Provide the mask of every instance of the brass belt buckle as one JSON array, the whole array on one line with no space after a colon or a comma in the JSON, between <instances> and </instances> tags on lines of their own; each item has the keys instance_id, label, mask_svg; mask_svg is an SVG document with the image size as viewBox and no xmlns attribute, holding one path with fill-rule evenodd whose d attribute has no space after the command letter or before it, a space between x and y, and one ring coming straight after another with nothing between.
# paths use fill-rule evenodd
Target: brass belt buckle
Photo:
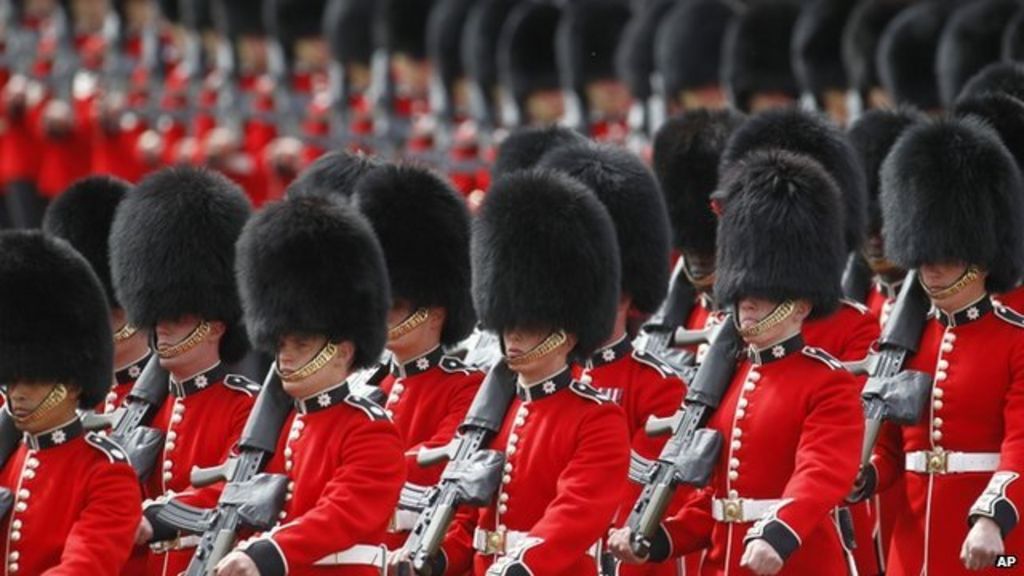
<instances>
[{"instance_id":1,"label":"brass belt buckle","mask_svg":"<svg viewBox=\"0 0 1024 576\"><path fill-rule=\"evenodd\" d=\"M486 531L485 552L486 555L503 555L505 552L505 547L506 539L504 530Z\"/></svg>"},{"instance_id":2,"label":"brass belt buckle","mask_svg":"<svg viewBox=\"0 0 1024 576\"><path fill-rule=\"evenodd\" d=\"M738 523L743 521L743 508L742 501L738 498L723 499L723 518L726 523Z\"/></svg>"},{"instance_id":3,"label":"brass belt buckle","mask_svg":"<svg viewBox=\"0 0 1024 576\"><path fill-rule=\"evenodd\" d=\"M945 474L948 470L948 453L941 448L935 450L926 452L927 462L927 472L930 474Z\"/></svg>"}]
</instances>

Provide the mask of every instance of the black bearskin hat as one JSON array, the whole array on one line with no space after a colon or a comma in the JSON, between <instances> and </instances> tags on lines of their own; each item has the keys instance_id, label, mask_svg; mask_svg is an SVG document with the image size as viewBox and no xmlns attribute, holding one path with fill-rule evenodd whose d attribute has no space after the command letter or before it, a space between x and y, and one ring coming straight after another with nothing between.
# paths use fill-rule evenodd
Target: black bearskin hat
<instances>
[{"instance_id":1,"label":"black bearskin hat","mask_svg":"<svg viewBox=\"0 0 1024 576\"><path fill-rule=\"evenodd\" d=\"M843 218L845 243L848 251L858 250L864 238L866 219L866 196L864 172L854 151L844 133L821 114L794 109L770 110L751 118L733 134L723 154L723 170L728 169L729 165L755 150L779 149L809 156L821 164L838 184L844 208Z\"/></svg>"},{"instance_id":2,"label":"black bearskin hat","mask_svg":"<svg viewBox=\"0 0 1024 576\"><path fill-rule=\"evenodd\" d=\"M643 314L654 314L666 296L669 280L670 246L670 229L664 201L654 176L639 157L623 148L589 143L557 149L546 155L538 165L539 168L557 170L567 174L590 188L606 208L616 229L622 272L621 292L632 297L632 307Z\"/></svg>"},{"instance_id":3,"label":"black bearskin hat","mask_svg":"<svg viewBox=\"0 0 1024 576\"><path fill-rule=\"evenodd\" d=\"M462 34L461 53L462 64L473 85L474 99L473 107L476 117L491 125L497 124L499 106L494 93L499 81L497 57L498 43L503 26L517 0L481 0L472 7Z\"/></svg>"},{"instance_id":4,"label":"black bearskin hat","mask_svg":"<svg viewBox=\"0 0 1024 576\"><path fill-rule=\"evenodd\" d=\"M212 0L180 0L179 7L180 18L183 26L187 29L193 31L202 31L214 29L215 25L213 15L213 11Z\"/></svg>"},{"instance_id":5,"label":"black bearskin hat","mask_svg":"<svg viewBox=\"0 0 1024 576\"><path fill-rule=\"evenodd\" d=\"M974 76L965 84L958 98L970 97L992 92L1003 93L1020 100L1024 101L1024 64L1017 62L1001 62L988 65Z\"/></svg>"},{"instance_id":6,"label":"black bearskin hat","mask_svg":"<svg viewBox=\"0 0 1024 576\"><path fill-rule=\"evenodd\" d=\"M505 138L499 146L494 164L491 171L494 180L518 170L522 170L534 167L545 154L557 148L587 142L586 138L581 133L569 128L557 126L547 127L529 127L516 129Z\"/></svg>"},{"instance_id":7,"label":"black bearskin hat","mask_svg":"<svg viewBox=\"0 0 1024 576\"><path fill-rule=\"evenodd\" d=\"M723 178L721 190L715 195L721 210L716 263L715 297L718 302L729 307L745 297L756 297L777 302L806 299L812 303L811 317L824 317L834 310L841 298L841 278L847 256L841 236L842 216L840 193L831 176L811 157L780 150L761 150L750 154L729 167Z\"/></svg>"},{"instance_id":8,"label":"black bearskin hat","mask_svg":"<svg viewBox=\"0 0 1024 576\"><path fill-rule=\"evenodd\" d=\"M252 0L213 0L212 11L213 18L221 34L227 38L233 39L243 36L264 36L266 31L261 10L253 6Z\"/></svg>"},{"instance_id":9,"label":"black bearskin hat","mask_svg":"<svg viewBox=\"0 0 1024 576\"><path fill-rule=\"evenodd\" d=\"M314 194L349 198L354 194L357 183L366 175L383 164L376 157L347 151L334 151L323 155L302 171L288 187L286 193L288 197Z\"/></svg>"},{"instance_id":10,"label":"black bearskin hat","mask_svg":"<svg viewBox=\"0 0 1024 576\"><path fill-rule=\"evenodd\" d=\"M263 5L264 13L264 22L267 30L276 38L289 54L294 43L299 40L312 37L320 37L323 32L325 9L327 0L266 0Z\"/></svg>"},{"instance_id":11,"label":"black bearskin hat","mask_svg":"<svg viewBox=\"0 0 1024 576\"><path fill-rule=\"evenodd\" d=\"M333 59L342 64L357 63L369 66L373 52L373 35L375 0L330 0L324 13L323 32L330 46Z\"/></svg>"},{"instance_id":12,"label":"black bearskin hat","mask_svg":"<svg viewBox=\"0 0 1024 576\"><path fill-rule=\"evenodd\" d=\"M484 327L500 334L507 329L565 330L579 338L572 355L576 359L586 358L611 336L619 298L620 265L613 223L603 205L587 187L564 174L531 169L506 176L494 182L476 217L471 246L474 303Z\"/></svg>"},{"instance_id":13,"label":"black bearskin hat","mask_svg":"<svg viewBox=\"0 0 1024 576\"><path fill-rule=\"evenodd\" d=\"M819 97L827 90L846 90L848 84L846 74L842 64L841 46L842 34L851 11L855 4L856 0L820 0L804 4L794 27L792 43L793 71L801 90Z\"/></svg>"},{"instance_id":14,"label":"black bearskin hat","mask_svg":"<svg viewBox=\"0 0 1024 576\"><path fill-rule=\"evenodd\" d=\"M908 5L908 0L867 0L853 8L842 34L842 58L849 85L864 97L873 89L880 86L875 54L882 35L889 22L904 8Z\"/></svg>"},{"instance_id":15,"label":"black bearskin hat","mask_svg":"<svg viewBox=\"0 0 1024 576\"><path fill-rule=\"evenodd\" d=\"M81 389L80 408L91 408L103 399L111 385L113 370L113 339L107 303L100 283L88 262L65 241L45 235L38 231L0 231L0 383L9 384L17 380L65 382Z\"/></svg>"},{"instance_id":16,"label":"black bearskin hat","mask_svg":"<svg viewBox=\"0 0 1024 576\"><path fill-rule=\"evenodd\" d=\"M881 84L897 104L910 104L926 111L940 107L937 76L934 63L940 36L950 10L945 2L924 2L907 7L895 16L885 28L876 52L876 64Z\"/></svg>"},{"instance_id":17,"label":"black bearskin hat","mask_svg":"<svg viewBox=\"0 0 1024 576\"><path fill-rule=\"evenodd\" d=\"M1002 36L1002 60L1013 61L1019 62L1024 59L1024 9L1022 9L1012 18L1004 30Z\"/></svg>"},{"instance_id":18,"label":"black bearskin hat","mask_svg":"<svg viewBox=\"0 0 1024 576\"><path fill-rule=\"evenodd\" d=\"M545 90L556 90L560 88L555 45L555 37L562 11L557 5L523 2L512 9L504 24L498 44L497 60L501 84L507 90L520 111L520 123L526 123L524 105L530 94Z\"/></svg>"},{"instance_id":19,"label":"black bearskin hat","mask_svg":"<svg viewBox=\"0 0 1024 576\"><path fill-rule=\"evenodd\" d=\"M955 115L960 116L972 115L981 119L997 132L1006 148L1013 156L1017 163L1018 167L1024 169L1024 102L1005 93L993 92L959 99L955 105L953 111Z\"/></svg>"},{"instance_id":20,"label":"black bearskin hat","mask_svg":"<svg viewBox=\"0 0 1024 576\"><path fill-rule=\"evenodd\" d=\"M111 277L109 254L109 234L116 210L121 201L132 187L128 182L109 176L90 176L75 182L48 205L42 225L43 231L50 235L62 238L70 244L87 260L99 279L111 308L121 308L114 293Z\"/></svg>"},{"instance_id":21,"label":"black bearskin hat","mask_svg":"<svg viewBox=\"0 0 1024 576\"><path fill-rule=\"evenodd\" d=\"M446 310L446 320L441 336L442 343L450 346L464 339L473 328L476 320L470 291L471 277L469 257L469 214L460 194L438 175L420 167L387 165L376 170L360 181L355 198L357 206L370 222L383 249L393 298L408 301L414 308L439 306Z\"/></svg>"},{"instance_id":22,"label":"black bearskin hat","mask_svg":"<svg viewBox=\"0 0 1024 576\"><path fill-rule=\"evenodd\" d=\"M651 76L655 68L655 41L657 30L670 10L675 4L674 0L653 0L644 7L636 11L624 30L616 54L616 71L618 76L628 87L633 97L639 100L647 100L652 94Z\"/></svg>"},{"instance_id":23,"label":"black bearskin hat","mask_svg":"<svg viewBox=\"0 0 1024 576\"><path fill-rule=\"evenodd\" d=\"M1017 0L980 0L962 6L953 12L944 28L939 42L936 63L940 95L943 104L950 106L968 80L987 65L1000 59L1002 47L1002 33L1007 21L1021 8Z\"/></svg>"},{"instance_id":24,"label":"black bearskin hat","mask_svg":"<svg viewBox=\"0 0 1024 576\"><path fill-rule=\"evenodd\" d=\"M722 82L727 88L731 101L735 107L745 111L749 109L749 98L754 94L764 92L783 93L796 99L799 95L791 65L790 50L792 31L800 9L799 3L781 0L777 2L752 3L743 12L734 17L727 28L722 51Z\"/></svg>"},{"instance_id":25,"label":"black bearskin hat","mask_svg":"<svg viewBox=\"0 0 1024 576\"><path fill-rule=\"evenodd\" d=\"M563 10L555 38L556 53L561 84L565 90L576 94L583 100L586 85L594 81L616 78L615 57L623 31L631 16L629 5L619 0L589 0L585 2L569 2Z\"/></svg>"},{"instance_id":26,"label":"black bearskin hat","mask_svg":"<svg viewBox=\"0 0 1024 576\"><path fill-rule=\"evenodd\" d=\"M208 321L223 321L228 327L220 346L222 360L229 363L240 360L247 348L241 323L242 313L234 277L234 244L250 213L249 202L240 188L222 175L205 169L176 167L163 169L147 176L121 202L112 225L110 241L110 264L115 292L133 325L149 330L163 320L175 320L192 313Z\"/></svg>"},{"instance_id":27,"label":"black bearskin hat","mask_svg":"<svg viewBox=\"0 0 1024 576\"><path fill-rule=\"evenodd\" d=\"M427 52L434 68L434 73L440 81L440 86L444 104L443 112L450 118L455 115L455 83L465 75L461 57L462 31L466 24L470 10L475 0L437 0L429 18L427 29Z\"/></svg>"},{"instance_id":28,"label":"black bearskin hat","mask_svg":"<svg viewBox=\"0 0 1024 576\"><path fill-rule=\"evenodd\" d=\"M932 122L910 128L896 143L883 165L881 199L884 213L891 216L884 221L885 251L889 258L904 268L916 268L923 264L962 261L988 269L987 288L993 292L1002 292L1014 287L1024 268L1023 233L1024 197L1019 169L995 132L974 118L951 119Z\"/></svg>"},{"instance_id":29,"label":"black bearskin hat","mask_svg":"<svg viewBox=\"0 0 1024 576\"><path fill-rule=\"evenodd\" d=\"M882 109L868 111L858 118L850 127L848 131L849 141L860 158L866 179L866 185L868 204L868 233L877 234L881 232L883 217L880 205L880 171L882 164L892 147L903 132L910 127L927 119L925 115L911 108L899 108L894 110Z\"/></svg>"},{"instance_id":30,"label":"black bearskin hat","mask_svg":"<svg viewBox=\"0 0 1024 576\"><path fill-rule=\"evenodd\" d=\"M694 0L675 4L658 28L655 44L655 57L657 69L662 78L665 95L674 99L681 91L721 85L720 75L722 38L729 23L733 17L733 13L726 3L716 0Z\"/></svg>"},{"instance_id":31,"label":"black bearskin hat","mask_svg":"<svg viewBox=\"0 0 1024 576\"><path fill-rule=\"evenodd\" d=\"M356 350L353 362L353 369L369 367L378 360L386 340L388 311L390 304L388 281L382 250L368 222L349 204L332 198L309 196L270 203L246 225L237 244L237 277L250 336L256 347L267 353L275 353L280 337L290 334L325 336L331 342L352 341Z\"/></svg>"},{"instance_id":32,"label":"black bearskin hat","mask_svg":"<svg viewBox=\"0 0 1024 576\"><path fill-rule=\"evenodd\" d=\"M394 54L404 54L415 60L424 60L427 56L426 46L427 24L431 10L436 2L432 0L378 0L376 22L377 45Z\"/></svg>"},{"instance_id":33,"label":"black bearskin hat","mask_svg":"<svg viewBox=\"0 0 1024 576\"><path fill-rule=\"evenodd\" d=\"M717 188L719 179L719 163L731 133L745 121L743 114L731 109L716 111L702 109L692 111L669 120L660 127L654 138L653 151L653 164L667 207L674 235L674 247L684 251L710 255L715 254L717 219L711 208L711 196Z\"/></svg>"},{"instance_id":34,"label":"black bearskin hat","mask_svg":"<svg viewBox=\"0 0 1024 576\"><path fill-rule=\"evenodd\" d=\"M158 5L160 13L168 22L177 23L180 21L180 5L178 0L158 0Z\"/></svg>"}]
</instances>

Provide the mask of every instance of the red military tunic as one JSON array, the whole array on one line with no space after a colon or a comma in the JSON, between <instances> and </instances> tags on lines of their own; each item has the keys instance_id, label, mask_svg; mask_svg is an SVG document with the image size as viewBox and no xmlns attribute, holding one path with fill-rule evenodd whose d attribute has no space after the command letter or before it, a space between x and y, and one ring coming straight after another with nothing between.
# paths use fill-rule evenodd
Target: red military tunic
<instances>
[{"instance_id":1,"label":"red military tunic","mask_svg":"<svg viewBox=\"0 0 1024 576\"><path fill-rule=\"evenodd\" d=\"M483 549L484 531L505 533L506 549L498 562L523 564L535 576L592 576L597 573L593 547L605 534L620 504L629 466L628 432L622 410L590 386L572 380L571 371L567 368L549 379L528 388L521 386L491 447L506 453L505 473L494 502L482 509L468 508L461 510L445 538L443 546L447 575L471 574L482 576L496 558Z\"/></svg>"},{"instance_id":2,"label":"red military tunic","mask_svg":"<svg viewBox=\"0 0 1024 576\"><path fill-rule=\"evenodd\" d=\"M428 353L404 364L393 364L391 374L381 382L381 388L388 396L385 406L402 437L405 456L407 481L402 490L394 520L386 540L389 550L396 550L403 545L421 509L420 500L424 493L439 481L445 464L426 467L419 466L416 460L419 449L443 446L450 442L469 408L484 377L483 372L468 367L455 357L445 356L442 348L438 347Z\"/></svg>"},{"instance_id":3,"label":"red military tunic","mask_svg":"<svg viewBox=\"0 0 1024 576\"><path fill-rule=\"evenodd\" d=\"M401 440L397 430L378 405L367 399L350 394L348 384L343 383L296 403L297 408L286 421L274 457L267 463L266 472L288 475L290 483L280 523L272 530L242 544L241 548L256 562L261 576L289 575L294 576L379 576L386 558L383 542L405 478Z\"/></svg>"},{"instance_id":4,"label":"red military tunic","mask_svg":"<svg viewBox=\"0 0 1024 576\"><path fill-rule=\"evenodd\" d=\"M140 516L138 481L121 448L111 440L96 434L84 432L80 420L76 418L62 426L35 436L28 435L0 470L0 487L12 490L16 502L3 520L3 544L1 549L5 576L17 574L65 576L92 575L116 576L129 557Z\"/></svg>"},{"instance_id":5,"label":"red military tunic","mask_svg":"<svg viewBox=\"0 0 1024 576\"><path fill-rule=\"evenodd\" d=\"M687 387L671 368L654 356L634 350L629 340L625 336L617 342L598 351L582 366L576 366L574 371L578 380L589 381L590 385L622 407L626 415L627 427L632 447L630 469L615 525L623 526L630 507L637 499L642 491L647 469L658 457L669 436L651 437L645 432L645 424L650 416L664 417L673 415L681 404ZM622 566L619 571L620 576L661 575L676 575L681 569L676 561L642 566Z\"/></svg>"},{"instance_id":6,"label":"red military tunic","mask_svg":"<svg viewBox=\"0 0 1024 576\"><path fill-rule=\"evenodd\" d=\"M134 385L136 381L149 361L151 356L151 352L147 351L146 355L138 359L115 371L113 386L106 396L103 405L98 408L98 411L105 413L112 412L122 405L123 401Z\"/></svg>"},{"instance_id":7,"label":"red military tunic","mask_svg":"<svg viewBox=\"0 0 1024 576\"><path fill-rule=\"evenodd\" d=\"M1021 286L1003 294L997 296L994 298L1004 305L1016 311L1024 310L1024 286Z\"/></svg>"},{"instance_id":8,"label":"red military tunic","mask_svg":"<svg viewBox=\"0 0 1024 576\"><path fill-rule=\"evenodd\" d=\"M707 425L723 435L723 448L708 488L695 492L679 514L666 520L652 550L652 559L686 553L709 546L700 574L746 575L751 573L739 567L747 538L764 538L786 561L780 575L845 575L849 565L833 513L850 491L857 472L864 417L853 377L835 359L819 349L805 346L800 334L771 347L749 353L741 362L725 397ZM712 506L711 499L757 499L766 509L760 519L730 516L724 502ZM755 505L748 503L744 510L752 510Z\"/></svg>"},{"instance_id":9,"label":"red military tunic","mask_svg":"<svg viewBox=\"0 0 1024 576\"><path fill-rule=\"evenodd\" d=\"M190 476L193 467L212 467L220 464L227 459L235 445L253 404L258 385L241 376L228 374L225 366L219 364L182 382L170 381L171 394L150 425L165 432L166 442L156 468L150 476L144 490L146 498L157 499L172 493L178 494L192 490ZM193 545L165 552L153 552L149 554L147 573L151 575L174 576L185 569L195 550ZM205 500L192 505L213 507L220 490L202 490Z\"/></svg>"},{"instance_id":10,"label":"red military tunic","mask_svg":"<svg viewBox=\"0 0 1024 576\"><path fill-rule=\"evenodd\" d=\"M965 569L958 556L969 529L968 516L990 516L1004 529L1006 554L1024 555L1024 534L1012 529L1018 519L1017 511L1024 502L1024 483L1018 481L1024 465L1024 317L1011 310L994 306L987 296L954 314L941 313L926 326L918 353L908 360L907 368L935 375L927 412L917 425L884 430L873 459L879 488L884 488L901 476L905 479L909 507L895 522L893 545L888 557L888 573L897 576L978 574ZM946 456L950 470L942 472L941 462L937 473L929 473L927 451L968 453L974 462L968 471L963 468L962 455ZM908 469L907 460L914 460L914 471ZM1008 573L993 569L982 573Z\"/></svg>"}]
</instances>

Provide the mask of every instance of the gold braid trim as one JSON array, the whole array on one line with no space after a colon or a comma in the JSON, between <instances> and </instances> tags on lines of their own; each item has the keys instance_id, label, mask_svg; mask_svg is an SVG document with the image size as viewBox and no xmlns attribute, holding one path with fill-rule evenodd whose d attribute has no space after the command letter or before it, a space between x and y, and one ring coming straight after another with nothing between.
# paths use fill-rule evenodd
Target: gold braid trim
<instances>
[{"instance_id":1,"label":"gold braid trim","mask_svg":"<svg viewBox=\"0 0 1024 576\"><path fill-rule=\"evenodd\" d=\"M37 420L52 410L67 398L68 392L64 384L59 383L51 389L51 390L43 400L33 411L23 418L15 418L19 425L29 424Z\"/></svg>"},{"instance_id":2,"label":"gold braid trim","mask_svg":"<svg viewBox=\"0 0 1024 576\"><path fill-rule=\"evenodd\" d=\"M943 300L954 296L959 293L970 284L977 279L980 272L978 268L972 265L968 267L958 280L948 287L935 290L929 289L921 279L921 283L932 300Z\"/></svg>"},{"instance_id":3,"label":"gold braid trim","mask_svg":"<svg viewBox=\"0 0 1024 576\"><path fill-rule=\"evenodd\" d=\"M429 311L425 308L419 308L404 320L393 327L389 328L388 337L388 341L396 340L408 334L427 321L429 317Z\"/></svg>"},{"instance_id":4,"label":"gold braid trim","mask_svg":"<svg viewBox=\"0 0 1024 576\"><path fill-rule=\"evenodd\" d=\"M172 345L161 344L157 346L157 353L159 358L166 359L172 358L180 355L194 348L199 344L207 337L211 330L211 325L205 320L200 322L188 337L176 344Z\"/></svg>"},{"instance_id":5,"label":"gold braid trim","mask_svg":"<svg viewBox=\"0 0 1024 576\"><path fill-rule=\"evenodd\" d=\"M113 340L115 344L120 343L127 340L133 336L138 332L137 328L129 323L125 323L122 327L117 330L113 335Z\"/></svg>"},{"instance_id":6,"label":"gold braid trim","mask_svg":"<svg viewBox=\"0 0 1024 576\"><path fill-rule=\"evenodd\" d=\"M512 358L506 355L505 359L509 368L515 369L545 356L549 354L565 343L568 339L567 335L564 330L558 330L550 334L540 343L530 350L516 357Z\"/></svg>"},{"instance_id":7,"label":"gold braid trim","mask_svg":"<svg viewBox=\"0 0 1024 576\"><path fill-rule=\"evenodd\" d=\"M747 339L759 336L785 321L795 310L795 302L792 300L786 300L778 305L772 312L748 328L739 327L739 317L737 313L736 317L737 327L742 338Z\"/></svg>"},{"instance_id":8,"label":"gold braid trim","mask_svg":"<svg viewBox=\"0 0 1024 576\"><path fill-rule=\"evenodd\" d=\"M303 380L311 376L320 370L330 362L336 354L338 349L336 344L332 342L327 342L313 358L303 366L297 370L285 372L278 367L280 363L276 361L274 368L278 375L283 381L296 382Z\"/></svg>"}]
</instances>

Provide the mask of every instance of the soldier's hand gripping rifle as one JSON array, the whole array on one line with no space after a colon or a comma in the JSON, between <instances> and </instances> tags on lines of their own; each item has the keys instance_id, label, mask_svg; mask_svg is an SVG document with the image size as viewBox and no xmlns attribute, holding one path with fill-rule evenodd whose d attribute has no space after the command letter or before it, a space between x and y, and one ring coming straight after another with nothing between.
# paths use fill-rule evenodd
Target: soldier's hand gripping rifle
<instances>
[{"instance_id":1,"label":"soldier's hand gripping rifle","mask_svg":"<svg viewBox=\"0 0 1024 576\"><path fill-rule=\"evenodd\" d=\"M124 405L113 412L105 414L88 413L82 417L85 429L96 430L110 428L109 437L122 447L141 481L148 477L158 458L163 445L164 433L160 430L148 425L164 403L169 392L169 374L160 364L158 355L153 354L126 397Z\"/></svg>"},{"instance_id":2,"label":"soldier's hand gripping rifle","mask_svg":"<svg viewBox=\"0 0 1024 576\"><path fill-rule=\"evenodd\" d=\"M680 327L684 327L693 308L696 296L696 290L688 280L684 270L685 262L681 259L673 273L667 298L658 313L642 327L642 331L635 344L638 350L655 355L668 362L673 368L680 369L691 363L685 358L680 358L671 353L673 347L682 344L676 341L676 334Z\"/></svg>"},{"instance_id":3,"label":"soldier's hand gripping rifle","mask_svg":"<svg viewBox=\"0 0 1024 576\"><path fill-rule=\"evenodd\" d=\"M721 449L722 437L718 432L704 427L720 403L733 377L742 340L731 317L727 317L711 343L708 351L689 388L682 407L674 416L664 419L650 418L646 428L649 435L671 431L672 435L657 459L648 470L644 487L625 523L631 532L631 548L638 557L646 557L650 551L651 541L678 487L683 484L698 487L704 487L709 480Z\"/></svg>"},{"instance_id":4,"label":"soldier's hand gripping rifle","mask_svg":"<svg viewBox=\"0 0 1024 576\"><path fill-rule=\"evenodd\" d=\"M205 469L192 468L191 483L197 487L207 486L223 481L227 482L221 494L216 508L211 510L196 508L171 499L159 512L156 519L185 532L202 535L188 569L183 573L189 576L212 576L218 562L234 548L240 529L244 527L260 530L268 530L274 526L285 501L288 479L285 475L260 472L276 450L280 433L294 403L285 392L274 364L269 371L240 437L238 453L219 466Z\"/></svg>"},{"instance_id":5,"label":"soldier's hand gripping rifle","mask_svg":"<svg viewBox=\"0 0 1024 576\"><path fill-rule=\"evenodd\" d=\"M410 560L417 574L432 576L430 561L439 551L443 538L454 517L456 509L461 505L484 506L492 499L500 482L504 464L504 454L486 448L500 429L515 392L515 375L502 360L491 369L477 393L455 438L445 447L420 451L418 461L420 465L427 466L449 459L439 483L425 494L422 501L424 506L403 548L404 556Z\"/></svg>"}]
</instances>

